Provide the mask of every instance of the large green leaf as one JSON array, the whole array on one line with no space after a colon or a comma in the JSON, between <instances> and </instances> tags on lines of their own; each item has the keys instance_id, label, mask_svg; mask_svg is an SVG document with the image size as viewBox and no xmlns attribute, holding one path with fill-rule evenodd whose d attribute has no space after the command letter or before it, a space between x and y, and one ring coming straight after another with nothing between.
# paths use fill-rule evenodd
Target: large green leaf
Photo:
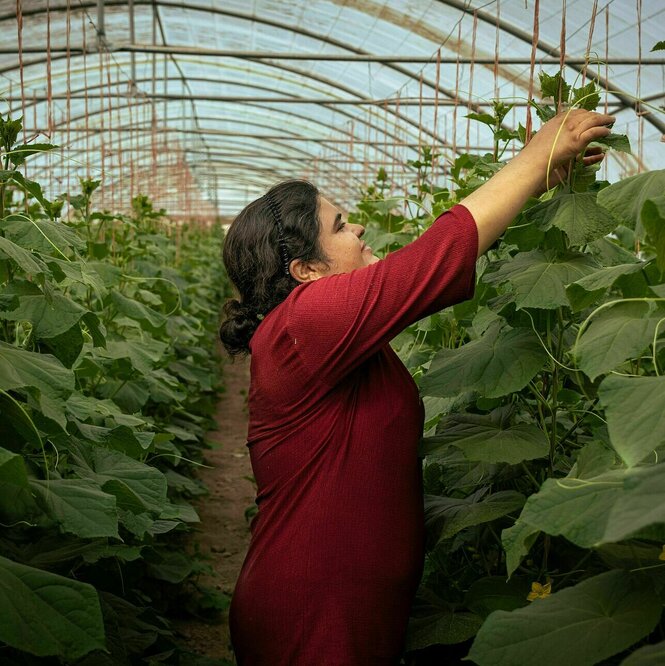
<instances>
[{"instance_id":1,"label":"large green leaf","mask_svg":"<svg viewBox=\"0 0 665 666\"><path fill-rule=\"evenodd\" d=\"M643 239L644 233L641 221L641 214L643 206L646 200L661 196L665 190L665 170L656 170L640 174L624 179L605 188L598 193L597 202L603 206L614 216L618 223L635 230L638 237Z\"/></svg>"},{"instance_id":2,"label":"large green leaf","mask_svg":"<svg viewBox=\"0 0 665 666\"><path fill-rule=\"evenodd\" d=\"M641 221L656 250L657 264L661 271L665 271L665 195L662 195L645 201L641 213Z\"/></svg>"},{"instance_id":3,"label":"large green leaf","mask_svg":"<svg viewBox=\"0 0 665 666\"><path fill-rule=\"evenodd\" d=\"M24 163L26 158L31 155L38 153L51 151L58 148L59 146L48 143L33 143L31 144L25 144L13 147L11 151L6 154L14 166L18 166Z\"/></svg>"},{"instance_id":4,"label":"large green leaf","mask_svg":"<svg viewBox=\"0 0 665 666\"><path fill-rule=\"evenodd\" d=\"M590 480L569 477L558 479L551 478L546 480L539 491L529 497L517 522L552 535L560 535L582 547L590 547L603 541L606 525L610 511L614 505L623 495L624 470L612 470Z\"/></svg>"},{"instance_id":5,"label":"large green leaf","mask_svg":"<svg viewBox=\"0 0 665 666\"><path fill-rule=\"evenodd\" d=\"M580 368L593 380L601 374L611 371L626 360L638 357L652 342L656 326L661 318L665 317L665 308L655 308L648 303L636 302L618 302L617 304L606 308L593 317L589 325L580 337L578 343L574 348L574 355ZM661 327L664 333L665 328Z\"/></svg>"},{"instance_id":6,"label":"large green leaf","mask_svg":"<svg viewBox=\"0 0 665 666\"><path fill-rule=\"evenodd\" d=\"M98 485L84 479L53 479L48 481L31 480L30 485L47 514L59 523L63 531L85 538L104 537L118 537L117 524L116 500L113 495L103 491Z\"/></svg>"},{"instance_id":7,"label":"large green leaf","mask_svg":"<svg viewBox=\"0 0 665 666\"><path fill-rule=\"evenodd\" d=\"M607 519L602 542L610 543L624 540L635 534L644 528L657 524L665 525L665 464L659 464L635 469L625 475L623 487L623 492L620 498L611 509Z\"/></svg>"},{"instance_id":8,"label":"large green leaf","mask_svg":"<svg viewBox=\"0 0 665 666\"><path fill-rule=\"evenodd\" d=\"M620 666L662 666L665 662L665 641L652 645L648 645L641 647L621 662Z\"/></svg>"},{"instance_id":9,"label":"large green leaf","mask_svg":"<svg viewBox=\"0 0 665 666\"><path fill-rule=\"evenodd\" d=\"M77 660L92 651L105 649L105 639L103 619L99 601L95 588L91 585L17 563L0 556L0 641L20 650L38 656L57 656L69 662Z\"/></svg>"},{"instance_id":10,"label":"large green leaf","mask_svg":"<svg viewBox=\"0 0 665 666\"><path fill-rule=\"evenodd\" d=\"M589 255L569 255L563 258L551 251L534 250L529 252L520 253L502 265L497 272L483 275L483 281L495 285L507 283L512 287L512 295L517 309L526 308L554 309L568 304L565 286L593 272L599 267L596 261Z\"/></svg>"},{"instance_id":11,"label":"large green leaf","mask_svg":"<svg viewBox=\"0 0 665 666\"><path fill-rule=\"evenodd\" d=\"M617 226L617 222L608 211L596 202L596 193L592 192L572 193L561 194L549 200L527 209L524 213L527 220L535 223L543 229L547 229L553 226L560 228L566 233L572 245L580 246L591 242L608 234Z\"/></svg>"},{"instance_id":12,"label":"large green leaf","mask_svg":"<svg viewBox=\"0 0 665 666\"><path fill-rule=\"evenodd\" d=\"M163 326L166 321L166 317L135 300L127 297L119 292L111 292L111 301L120 313L140 323L148 330L154 330Z\"/></svg>"},{"instance_id":13,"label":"large green leaf","mask_svg":"<svg viewBox=\"0 0 665 666\"><path fill-rule=\"evenodd\" d=\"M531 587L529 581L524 577L514 577L507 581L504 576L493 576L479 579L475 581L465 595L464 606L486 618L491 612L498 610L511 611L524 606L528 603L527 597Z\"/></svg>"},{"instance_id":14,"label":"large green leaf","mask_svg":"<svg viewBox=\"0 0 665 666\"><path fill-rule=\"evenodd\" d=\"M149 342L143 342L136 340L108 341L105 350L97 350L97 356L115 359L126 358L130 359L133 367L144 375L149 375L161 360L169 345L152 338Z\"/></svg>"},{"instance_id":15,"label":"large green leaf","mask_svg":"<svg viewBox=\"0 0 665 666\"><path fill-rule=\"evenodd\" d=\"M629 467L636 465L665 443L665 376L655 377L627 377L611 375L604 379L599 388L600 403L604 406L611 442L613 447Z\"/></svg>"},{"instance_id":16,"label":"large green leaf","mask_svg":"<svg viewBox=\"0 0 665 666\"><path fill-rule=\"evenodd\" d=\"M610 266L602 268L570 284L566 288L567 296L574 311L578 311L590 305L603 295L608 287L612 286L621 276L638 272L646 265L642 262L622 264L614 266Z\"/></svg>"},{"instance_id":17,"label":"large green leaf","mask_svg":"<svg viewBox=\"0 0 665 666\"><path fill-rule=\"evenodd\" d=\"M42 295L25 295L20 298L19 307L8 311L0 311L0 319L11 321L28 321L32 323L35 336L41 339L53 338L68 331L84 317L88 311L71 299L61 294L56 293L49 297Z\"/></svg>"},{"instance_id":18,"label":"large green leaf","mask_svg":"<svg viewBox=\"0 0 665 666\"><path fill-rule=\"evenodd\" d=\"M482 337L464 345L457 349L441 349L435 356L427 373L421 380L421 391L423 395L446 397L451 397L466 391L476 391L488 398L499 397L520 390L530 381L546 362L547 354L532 331L525 329L501 329L498 324L493 324Z\"/></svg>"},{"instance_id":19,"label":"large green leaf","mask_svg":"<svg viewBox=\"0 0 665 666\"><path fill-rule=\"evenodd\" d=\"M425 452L430 453L436 450L437 446L451 444L461 449L465 457L470 460L494 463L503 462L513 464L546 456L549 451L549 444L546 436L542 430L533 425L527 424L511 425L485 415L469 414L456 414L445 419L440 426L441 434L426 438L424 448Z\"/></svg>"},{"instance_id":20,"label":"large green leaf","mask_svg":"<svg viewBox=\"0 0 665 666\"><path fill-rule=\"evenodd\" d=\"M48 270L42 260L31 252L20 246L8 239L0 236L0 257L4 257L12 259L26 274L36 276L48 274Z\"/></svg>"},{"instance_id":21,"label":"large green leaf","mask_svg":"<svg viewBox=\"0 0 665 666\"><path fill-rule=\"evenodd\" d=\"M497 611L491 614L480 629L468 657L480 666L511 666L531 664L542 666L590 666L620 652L650 633L659 621L662 607L649 579L622 571L609 571L557 592L546 598L511 612Z\"/></svg>"},{"instance_id":22,"label":"large green leaf","mask_svg":"<svg viewBox=\"0 0 665 666\"><path fill-rule=\"evenodd\" d=\"M420 650L433 645L447 645L464 642L475 635L482 623L482 619L477 614L459 611L455 612L444 608L439 609L432 607L432 613L425 615L413 616L409 618L406 642L406 651Z\"/></svg>"},{"instance_id":23,"label":"large green leaf","mask_svg":"<svg viewBox=\"0 0 665 666\"><path fill-rule=\"evenodd\" d=\"M22 456L0 447L0 518L2 523L12 523L24 519L37 509L31 494L27 475Z\"/></svg>"},{"instance_id":24,"label":"large green leaf","mask_svg":"<svg viewBox=\"0 0 665 666\"><path fill-rule=\"evenodd\" d=\"M540 532L538 528L521 521L518 519L513 526L507 528L502 531L502 544L506 554L506 564L508 577L512 576L513 572L517 569L523 557L529 552Z\"/></svg>"},{"instance_id":25,"label":"large green leaf","mask_svg":"<svg viewBox=\"0 0 665 666\"><path fill-rule=\"evenodd\" d=\"M440 539L450 538L463 529L472 526L491 521L521 508L525 499L523 495L515 491L500 491L481 500L482 490L466 498L441 497L429 495L425 495L425 523L428 531L437 534Z\"/></svg>"},{"instance_id":26,"label":"large green leaf","mask_svg":"<svg viewBox=\"0 0 665 666\"><path fill-rule=\"evenodd\" d=\"M43 220L34 220L22 215L13 214L3 220L2 225L8 238L18 245L29 250L35 250L48 254L54 254L61 258L66 257L70 248L81 250L85 249L85 241L72 230L63 223Z\"/></svg>"},{"instance_id":27,"label":"large green leaf","mask_svg":"<svg viewBox=\"0 0 665 666\"><path fill-rule=\"evenodd\" d=\"M118 451L97 447L82 447L73 456L73 466L80 475L94 480L107 492L116 496L119 508L139 513L146 511L161 513L167 504L167 480L159 470L131 458Z\"/></svg>"},{"instance_id":28,"label":"large green leaf","mask_svg":"<svg viewBox=\"0 0 665 666\"><path fill-rule=\"evenodd\" d=\"M25 351L4 343L0 341L0 389L4 390L21 389L28 387L35 387L39 392L39 402L44 414L62 426L66 428L66 418L64 414L64 400L74 388L74 374L62 365L56 358L51 355Z\"/></svg>"}]
</instances>

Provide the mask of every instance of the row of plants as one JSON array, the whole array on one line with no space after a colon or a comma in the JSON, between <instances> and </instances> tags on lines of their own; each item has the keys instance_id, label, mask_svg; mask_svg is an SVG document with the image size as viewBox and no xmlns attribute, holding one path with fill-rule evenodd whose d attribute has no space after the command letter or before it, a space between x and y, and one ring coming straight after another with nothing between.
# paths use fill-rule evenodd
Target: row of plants
<instances>
[{"instance_id":1,"label":"row of plants","mask_svg":"<svg viewBox=\"0 0 665 666\"><path fill-rule=\"evenodd\" d=\"M213 427L213 409L220 390L215 344L219 309L228 289L218 249L220 229L177 228L143 195L132 200L132 214L116 215L94 209L93 199L99 180L81 180L81 193L48 201L39 185L20 172L32 155L55 148L48 144L16 145L22 121L0 117L0 393L0 660L4 664L87 664L197 663L195 655L183 655L167 616L175 606L225 608L229 600L209 588L196 591L197 575L211 570L201 557L188 557L182 544L199 518L190 501L207 491L191 472L201 463L206 431ZM68 222L60 218L66 199L72 213Z\"/></svg>"},{"instance_id":2,"label":"row of plants","mask_svg":"<svg viewBox=\"0 0 665 666\"><path fill-rule=\"evenodd\" d=\"M586 167L578 160L566 181L527 203L500 240L477 262L475 298L422 320L405 331L393 343L419 385L427 411L422 450L428 544L425 572L410 622L407 647L412 664L428 664L458 656L482 666L621 664L627 666L665 663L665 397L665 170L645 172L612 184L598 178L600 166ZM390 198L385 171L365 194L352 218L369 226L366 236L373 248L391 252L420 234L436 217L479 187L502 166L501 156L511 141L525 141L525 129L507 130L502 124L512 105L496 100L491 112L468 116L491 128L495 150L485 155L461 155L448 167L454 188L433 185L431 150L410 164L417 184L405 200ZM595 85L569 86L559 75L541 74L542 97L593 110L601 99ZM626 136L612 135L600 143L607 149L630 151ZM555 114L555 105L531 102L543 122Z\"/></svg>"}]
</instances>

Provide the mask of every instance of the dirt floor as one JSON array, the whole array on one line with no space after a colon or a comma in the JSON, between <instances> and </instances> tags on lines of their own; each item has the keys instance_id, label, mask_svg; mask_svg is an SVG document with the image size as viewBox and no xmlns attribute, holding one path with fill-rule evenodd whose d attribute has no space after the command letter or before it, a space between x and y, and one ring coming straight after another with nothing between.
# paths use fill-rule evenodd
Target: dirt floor
<instances>
[{"instance_id":1,"label":"dirt floor","mask_svg":"<svg viewBox=\"0 0 665 666\"><path fill-rule=\"evenodd\" d=\"M249 360L238 359L233 362L226 362L223 368L225 390L217 407L216 420L220 428L207 436L218 448L205 452L205 462L214 469L199 468L197 476L210 489L210 495L194 503L202 522L192 540L197 543L201 553L211 557L208 561L216 573L216 577L201 577L200 583L231 595L248 547L250 533L244 510L254 505L255 487L251 479L252 472L246 443L247 425L247 393L249 381ZM182 643L188 650L209 658L233 661L228 632L228 614L224 613L221 624L209 624L194 620L182 620L175 623L176 628L183 638Z\"/></svg>"}]
</instances>

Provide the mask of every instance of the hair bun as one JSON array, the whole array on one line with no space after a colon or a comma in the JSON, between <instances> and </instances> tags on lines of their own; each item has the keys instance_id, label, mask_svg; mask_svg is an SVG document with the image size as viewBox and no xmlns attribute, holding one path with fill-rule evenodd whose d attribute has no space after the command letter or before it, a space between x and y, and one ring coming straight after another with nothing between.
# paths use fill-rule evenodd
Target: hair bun
<instances>
[{"instance_id":1,"label":"hair bun","mask_svg":"<svg viewBox=\"0 0 665 666\"><path fill-rule=\"evenodd\" d=\"M243 353L247 353L249 341L263 317L254 307L242 303L236 299L232 299L225 304L223 309L226 318L219 329L220 338L225 348L230 355L234 355Z\"/></svg>"}]
</instances>

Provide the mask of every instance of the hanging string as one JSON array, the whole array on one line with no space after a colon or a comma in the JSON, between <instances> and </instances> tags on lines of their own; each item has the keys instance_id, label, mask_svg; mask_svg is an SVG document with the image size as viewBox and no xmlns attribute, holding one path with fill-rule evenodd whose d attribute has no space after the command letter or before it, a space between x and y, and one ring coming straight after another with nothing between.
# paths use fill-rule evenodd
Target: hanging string
<instances>
[{"instance_id":1,"label":"hanging string","mask_svg":"<svg viewBox=\"0 0 665 666\"><path fill-rule=\"evenodd\" d=\"M47 0L46 6L47 24L47 40L46 57L47 79L47 125L50 139L54 129L53 123L52 100L52 87L51 64L51 25L50 4L50 0ZM49 167L49 173L53 172Z\"/></svg>"},{"instance_id":2,"label":"hanging string","mask_svg":"<svg viewBox=\"0 0 665 666\"><path fill-rule=\"evenodd\" d=\"M499 97L499 61L500 39L500 0L497 0L495 42L495 52L493 73L494 75L494 96L497 100Z\"/></svg>"},{"instance_id":3,"label":"hanging string","mask_svg":"<svg viewBox=\"0 0 665 666\"><path fill-rule=\"evenodd\" d=\"M433 133L435 137L437 135L438 117L439 92L441 60L441 48L439 48L437 54L435 80L434 112L433 117ZM432 165L431 170L432 178L432 182L434 182L434 176L436 169L438 157L437 143L435 139L433 139L432 150Z\"/></svg>"},{"instance_id":4,"label":"hanging string","mask_svg":"<svg viewBox=\"0 0 665 666\"><path fill-rule=\"evenodd\" d=\"M470 70L469 89L467 111L472 112L473 108L472 104L473 96L474 72L474 68L476 53L476 40L477 34L478 14L477 10L474 10L473 15L472 43L470 63ZM468 153L470 146L470 135L471 121L467 117L466 134L466 150Z\"/></svg>"},{"instance_id":5,"label":"hanging string","mask_svg":"<svg viewBox=\"0 0 665 666\"><path fill-rule=\"evenodd\" d=\"M563 78L565 73L564 70L565 66L566 46L566 0L562 0L561 28L560 41L560 69L561 77ZM563 86L559 86L559 92L557 101L557 113L562 110L562 104L568 100L562 100Z\"/></svg>"},{"instance_id":6,"label":"hanging string","mask_svg":"<svg viewBox=\"0 0 665 666\"><path fill-rule=\"evenodd\" d=\"M535 0L534 10L533 33L530 66L528 93L528 103L533 99L533 93L535 69L535 63L537 46L539 39L539 0ZM525 144L528 144L532 136L532 112L530 104L527 104L526 113L526 135Z\"/></svg>"},{"instance_id":7,"label":"hanging string","mask_svg":"<svg viewBox=\"0 0 665 666\"><path fill-rule=\"evenodd\" d=\"M636 98L635 107L638 119L638 147L637 151L638 165L638 174L643 170L643 158L644 121L643 116L649 111L643 111L640 106L641 94L641 73L642 51L642 0L636 0L638 41L638 62L636 88Z\"/></svg>"},{"instance_id":8,"label":"hanging string","mask_svg":"<svg viewBox=\"0 0 665 666\"><path fill-rule=\"evenodd\" d=\"M585 85L586 78L592 46L593 34L595 26L596 16L597 12L598 0L594 0L589 27L589 31L585 56L585 63L582 70L582 86Z\"/></svg>"},{"instance_id":9,"label":"hanging string","mask_svg":"<svg viewBox=\"0 0 665 666\"><path fill-rule=\"evenodd\" d=\"M458 24L457 48L455 81L454 104L452 118L452 159L455 160L457 153L457 115L459 100L460 65L461 26L461 20Z\"/></svg>"},{"instance_id":10,"label":"hanging string","mask_svg":"<svg viewBox=\"0 0 665 666\"><path fill-rule=\"evenodd\" d=\"M608 62L609 54L609 3L605 8L605 52L604 56L605 64L605 81L608 82L609 66ZM604 113L608 115L609 93L607 86L606 88L604 98ZM603 178L607 181L608 173L608 160L604 159L602 164L603 172Z\"/></svg>"},{"instance_id":11,"label":"hanging string","mask_svg":"<svg viewBox=\"0 0 665 666\"><path fill-rule=\"evenodd\" d=\"M21 101L22 117L25 119L26 106L24 76L23 55L23 41L22 37L23 27L22 0L16 0L16 5L18 48L18 54L19 70L21 93ZM23 127L24 143L26 142L27 138L25 123L24 121Z\"/></svg>"},{"instance_id":12,"label":"hanging string","mask_svg":"<svg viewBox=\"0 0 665 666\"><path fill-rule=\"evenodd\" d=\"M85 167L86 179L90 179L90 160L88 156L90 155L90 141L89 118L88 92L87 43L86 24L85 15L81 15L82 27L82 38L83 60L84 90L84 114L85 136L85 148L86 154Z\"/></svg>"},{"instance_id":13,"label":"hanging string","mask_svg":"<svg viewBox=\"0 0 665 666\"><path fill-rule=\"evenodd\" d=\"M66 15L66 143L68 150L71 143L71 7L70 0L67 0ZM66 164L66 191L68 214L69 215L70 192L71 182L70 183L71 169L70 160L64 160L64 146L62 152L62 164Z\"/></svg>"},{"instance_id":14,"label":"hanging string","mask_svg":"<svg viewBox=\"0 0 665 666\"><path fill-rule=\"evenodd\" d=\"M101 42L98 49L99 61L99 100L100 106L98 115L100 124L99 128L101 159L101 179L102 181L100 193L100 200L101 208L104 209L106 202L106 155L105 138L104 101L104 93L103 78L104 66ZM104 241L103 236L100 240Z\"/></svg>"}]
</instances>

